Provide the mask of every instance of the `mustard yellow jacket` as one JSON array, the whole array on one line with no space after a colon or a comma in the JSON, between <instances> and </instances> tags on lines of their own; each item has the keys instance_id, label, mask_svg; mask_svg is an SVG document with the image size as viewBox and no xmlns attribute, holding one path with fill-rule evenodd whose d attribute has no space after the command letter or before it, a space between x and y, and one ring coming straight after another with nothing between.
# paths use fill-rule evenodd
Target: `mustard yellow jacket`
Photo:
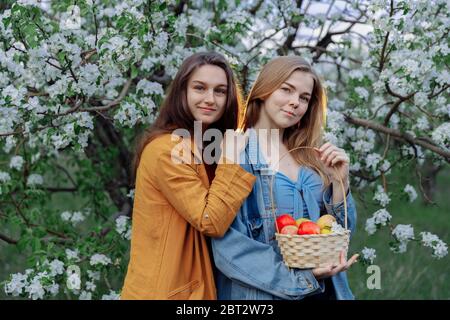
<instances>
[{"instance_id":1,"label":"mustard yellow jacket","mask_svg":"<svg viewBox=\"0 0 450 320\"><path fill-rule=\"evenodd\" d=\"M121 295L121 299L216 299L216 291L212 266L205 236L220 237L224 235L242 204L251 191L256 178L236 164L218 164L214 179L210 185L204 164L194 164L195 151L190 154L190 163L175 164L172 160L172 150L180 143L171 139L171 135L165 134L155 139L145 147L138 167L133 212L131 248L129 265Z\"/></svg>"}]
</instances>

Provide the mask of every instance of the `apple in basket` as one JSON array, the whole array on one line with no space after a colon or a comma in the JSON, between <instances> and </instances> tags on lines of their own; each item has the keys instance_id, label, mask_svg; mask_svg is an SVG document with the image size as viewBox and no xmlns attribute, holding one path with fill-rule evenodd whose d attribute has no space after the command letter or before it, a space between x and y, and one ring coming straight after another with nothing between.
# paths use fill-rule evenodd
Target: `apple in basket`
<instances>
[{"instance_id":1,"label":"apple in basket","mask_svg":"<svg viewBox=\"0 0 450 320\"><path fill-rule=\"evenodd\" d=\"M321 216L316 223L320 228L321 232L319 233L324 234L329 234L333 232L331 231L333 222L336 222L336 220L332 215L328 214Z\"/></svg>"},{"instance_id":2,"label":"apple in basket","mask_svg":"<svg viewBox=\"0 0 450 320\"><path fill-rule=\"evenodd\" d=\"M295 225L288 225L284 227L283 228L280 232L281 234L292 235L297 235L298 229L299 228Z\"/></svg>"},{"instance_id":3,"label":"apple in basket","mask_svg":"<svg viewBox=\"0 0 450 320\"><path fill-rule=\"evenodd\" d=\"M311 221L305 221L301 223L298 229L298 235L303 235L320 234L320 227L315 223Z\"/></svg>"},{"instance_id":4,"label":"apple in basket","mask_svg":"<svg viewBox=\"0 0 450 320\"><path fill-rule=\"evenodd\" d=\"M302 223L306 221L312 221L306 218L300 218L296 220L296 224L298 228L299 227L301 223Z\"/></svg>"},{"instance_id":5,"label":"apple in basket","mask_svg":"<svg viewBox=\"0 0 450 320\"><path fill-rule=\"evenodd\" d=\"M296 222L294 218L288 214L283 214L276 219L277 226L279 231L284 230L282 229L286 226L292 225L290 226L296 226Z\"/></svg>"}]
</instances>

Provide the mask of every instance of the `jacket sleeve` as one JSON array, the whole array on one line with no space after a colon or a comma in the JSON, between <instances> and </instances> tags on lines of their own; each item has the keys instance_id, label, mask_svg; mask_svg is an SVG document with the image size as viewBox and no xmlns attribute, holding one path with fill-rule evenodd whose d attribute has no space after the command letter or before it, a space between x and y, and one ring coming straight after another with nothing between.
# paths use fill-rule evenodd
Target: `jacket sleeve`
<instances>
[{"instance_id":1,"label":"jacket sleeve","mask_svg":"<svg viewBox=\"0 0 450 320\"><path fill-rule=\"evenodd\" d=\"M343 226L345 226L345 219L344 200L336 204L332 204L333 194L332 185L330 185L323 194L323 202L327 213L332 215L336 217L337 221ZM347 210L348 215L347 218L348 228L351 232L350 235L352 236L356 228L357 213L355 203L351 193L350 187L346 194Z\"/></svg>"},{"instance_id":2,"label":"jacket sleeve","mask_svg":"<svg viewBox=\"0 0 450 320\"><path fill-rule=\"evenodd\" d=\"M291 300L296 300L301 299L308 295L323 292L324 288L323 283L319 284L312 273L311 269L288 269L284 264L280 255L276 253L272 246L258 241L251 238L247 235L247 229L239 214L222 239L212 239L212 246L215 264L218 269L227 277L232 280L263 291L269 293L282 299Z\"/></svg>"},{"instance_id":3,"label":"jacket sleeve","mask_svg":"<svg viewBox=\"0 0 450 320\"><path fill-rule=\"evenodd\" d=\"M195 228L204 234L213 237L219 237L223 235L230 225L243 202L251 191L256 178L236 164L218 164L213 181L208 189L202 181L197 171L197 165L190 163L179 163L183 161L174 161L170 145L151 153L157 158L152 165L152 182L160 191L177 212Z\"/></svg>"}]
</instances>

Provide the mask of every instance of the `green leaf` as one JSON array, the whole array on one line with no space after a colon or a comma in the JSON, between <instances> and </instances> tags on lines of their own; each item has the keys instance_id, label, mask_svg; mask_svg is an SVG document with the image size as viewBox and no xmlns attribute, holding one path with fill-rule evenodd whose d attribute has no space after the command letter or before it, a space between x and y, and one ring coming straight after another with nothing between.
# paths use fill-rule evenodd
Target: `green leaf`
<instances>
[{"instance_id":1,"label":"green leaf","mask_svg":"<svg viewBox=\"0 0 450 320\"><path fill-rule=\"evenodd\" d=\"M132 65L131 68L131 76L133 79L136 78L139 72L138 68L134 65Z\"/></svg>"},{"instance_id":2,"label":"green leaf","mask_svg":"<svg viewBox=\"0 0 450 320\"><path fill-rule=\"evenodd\" d=\"M34 238L33 240L32 238L32 242L31 245L34 252L37 253L35 252L41 249L41 243L39 239L38 238Z\"/></svg>"}]
</instances>

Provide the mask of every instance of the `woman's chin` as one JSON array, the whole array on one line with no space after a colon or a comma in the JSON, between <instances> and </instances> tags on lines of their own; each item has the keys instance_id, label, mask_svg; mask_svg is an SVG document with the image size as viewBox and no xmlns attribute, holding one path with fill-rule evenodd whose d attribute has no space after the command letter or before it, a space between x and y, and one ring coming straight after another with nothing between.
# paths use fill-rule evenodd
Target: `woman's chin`
<instances>
[{"instance_id":1,"label":"woman's chin","mask_svg":"<svg viewBox=\"0 0 450 320\"><path fill-rule=\"evenodd\" d=\"M209 126L218 120L216 117L206 116L202 115L195 117L196 122L197 121L201 121L203 126Z\"/></svg>"},{"instance_id":2,"label":"woman's chin","mask_svg":"<svg viewBox=\"0 0 450 320\"><path fill-rule=\"evenodd\" d=\"M280 120L282 121L279 121L275 122L276 126L280 129L286 129L295 125L296 125L296 122L292 121Z\"/></svg>"}]
</instances>

